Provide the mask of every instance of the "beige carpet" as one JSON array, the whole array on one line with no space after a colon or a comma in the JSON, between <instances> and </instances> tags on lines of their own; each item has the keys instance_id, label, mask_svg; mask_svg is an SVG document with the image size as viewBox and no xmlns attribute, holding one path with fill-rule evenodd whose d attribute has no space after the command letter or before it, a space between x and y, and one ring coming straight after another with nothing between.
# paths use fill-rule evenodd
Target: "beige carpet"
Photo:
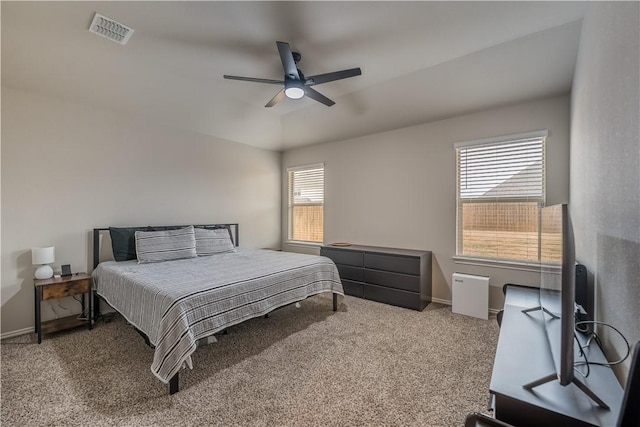
<instances>
[{"instance_id":1,"label":"beige carpet","mask_svg":"<svg viewBox=\"0 0 640 427\"><path fill-rule=\"evenodd\" d=\"M268 319L257 318L231 328L228 335L218 335L218 343L198 348L193 357L194 369L180 371L180 393L169 397L167 388L150 371L153 352L136 332L119 317L109 323L100 323L91 331L79 329L46 337L39 346L32 334L3 341L1 347L1 426L71 425L126 426L185 425L189 426L230 425L274 426L462 426L466 413L486 410L489 383L499 328L493 318L488 321L452 314L451 307L432 303L422 313L351 297L339 298L339 312L332 312L330 295L320 295L302 302L300 308L289 306L272 313Z\"/></svg>"}]
</instances>

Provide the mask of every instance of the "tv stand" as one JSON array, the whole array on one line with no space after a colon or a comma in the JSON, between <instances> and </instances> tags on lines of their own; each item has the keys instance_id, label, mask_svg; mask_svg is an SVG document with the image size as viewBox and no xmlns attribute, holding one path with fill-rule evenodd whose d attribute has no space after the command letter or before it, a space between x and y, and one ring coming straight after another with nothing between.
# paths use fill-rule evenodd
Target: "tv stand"
<instances>
[{"instance_id":1,"label":"tv stand","mask_svg":"<svg viewBox=\"0 0 640 427\"><path fill-rule=\"evenodd\" d=\"M587 395L603 409L610 410L610 407L601 399L594 393L581 381L574 377L571 381L574 384ZM528 389L533 389L533 388L551 381L557 380L557 374L555 371L554 373L539 379L533 382L523 385L523 388Z\"/></svg>"},{"instance_id":2,"label":"tv stand","mask_svg":"<svg viewBox=\"0 0 640 427\"><path fill-rule=\"evenodd\" d=\"M601 408L609 410L609 406L586 386L583 382L574 377L570 381L597 403ZM554 370L554 372L528 384L523 385L523 388L530 389L554 380L558 379L558 374ZM522 310L522 313L528 313L540 310L547 314L554 319L560 319L560 317L551 312L544 307L540 306L535 307ZM580 346L580 342L574 334L574 337ZM587 342L587 347L590 345Z\"/></svg>"},{"instance_id":3,"label":"tv stand","mask_svg":"<svg viewBox=\"0 0 640 427\"><path fill-rule=\"evenodd\" d=\"M551 317L557 319L561 318L545 308L541 306L538 306L536 307L525 309L522 310L522 313L527 313L536 311L541 310L545 313L549 315Z\"/></svg>"},{"instance_id":4,"label":"tv stand","mask_svg":"<svg viewBox=\"0 0 640 427\"><path fill-rule=\"evenodd\" d=\"M494 414L497 419L519 427L550 425L567 426L615 426L620 409L623 391L611 368L591 364L589 376L577 380L595 396L603 396L611 409L606 409L575 382L562 387L556 379L555 368L544 326L544 316L531 314L532 310L522 313L532 307L539 306L538 289L515 285L505 285L505 303L491 381L490 390ZM590 362L607 362L594 340L584 349ZM586 345L587 341L583 339L580 345Z\"/></svg>"}]
</instances>

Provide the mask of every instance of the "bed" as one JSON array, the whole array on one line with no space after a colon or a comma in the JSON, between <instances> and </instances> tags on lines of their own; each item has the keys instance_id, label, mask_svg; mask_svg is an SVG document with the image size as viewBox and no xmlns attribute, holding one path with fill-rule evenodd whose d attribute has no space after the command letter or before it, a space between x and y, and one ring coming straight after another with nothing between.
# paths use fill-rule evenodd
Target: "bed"
<instances>
[{"instance_id":1,"label":"bed","mask_svg":"<svg viewBox=\"0 0 640 427\"><path fill-rule=\"evenodd\" d=\"M192 367L191 354L195 351L199 341L251 318L263 316L276 309L323 292L331 292L333 296L333 310L337 311L337 295L345 295L335 263L325 257L260 249L239 248L238 224L206 224L193 226L134 227L114 229L127 231L129 250L131 245L131 233L135 233L136 259L125 258L116 244L117 237L112 228L98 228L93 230L94 268L93 274L95 317L99 316L99 296L119 313L142 334L147 343L155 349L151 370L158 379L169 384L169 394L179 391L179 370L186 365ZM157 244L158 237L173 233L173 239L191 238L191 234L214 233L208 230L217 230L215 235L218 240L224 235L224 251L194 255L189 239L186 250L183 243L172 245L182 251L177 259L160 260L153 257L166 257L166 247ZM105 257L105 235L112 238L112 252L117 261ZM145 239L152 241L156 251L149 255L144 248Z\"/></svg>"}]
</instances>

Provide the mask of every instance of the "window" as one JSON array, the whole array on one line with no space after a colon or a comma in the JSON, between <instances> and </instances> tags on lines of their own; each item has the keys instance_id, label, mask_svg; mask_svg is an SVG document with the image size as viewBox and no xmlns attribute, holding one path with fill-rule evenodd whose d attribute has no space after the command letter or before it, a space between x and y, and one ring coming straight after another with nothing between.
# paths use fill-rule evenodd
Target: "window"
<instances>
[{"instance_id":1,"label":"window","mask_svg":"<svg viewBox=\"0 0 640 427\"><path fill-rule=\"evenodd\" d=\"M323 243L323 231L324 173L324 164L317 164L288 169L288 198L289 224L288 239L293 241L314 242Z\"/></svg>"},{"instance_id":2,"label":"window","mask_svg":"<svg viewBox=\"0 0 640 427\"><path fill-rule=\"evenodd\" d=\"M545 202L545 146L546 132L536 132L530 134L456 144L457 182L457 256L512 261L539 261L539 231L540 208Z\"/></svg>"}]
</instances>

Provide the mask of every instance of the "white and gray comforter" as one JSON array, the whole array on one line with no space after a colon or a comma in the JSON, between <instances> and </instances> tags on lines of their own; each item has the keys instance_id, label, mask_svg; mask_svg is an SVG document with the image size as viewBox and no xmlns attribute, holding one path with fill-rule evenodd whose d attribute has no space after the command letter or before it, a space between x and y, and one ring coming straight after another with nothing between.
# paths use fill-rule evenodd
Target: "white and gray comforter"
<instances>
[{"instance_id":1,"label":"white and gray comforter","mask_svg":"<svg viewBox=\"0 0 640 427\"><path fill-rule=\"evenodd\" d=\"M198 340L251 318L261 316L277 308L322 292L344 294L336 266L329 258L310 255L264 250L239 249L235 252L209 256L139 265L135 260L122 262L113 261L100 263L93 273L94 287L97 293L139 330L146 334L155 350L151 371L166 384L185 362L191 363L190 356L196 349Z\"/></svg>"}]
</instances>

